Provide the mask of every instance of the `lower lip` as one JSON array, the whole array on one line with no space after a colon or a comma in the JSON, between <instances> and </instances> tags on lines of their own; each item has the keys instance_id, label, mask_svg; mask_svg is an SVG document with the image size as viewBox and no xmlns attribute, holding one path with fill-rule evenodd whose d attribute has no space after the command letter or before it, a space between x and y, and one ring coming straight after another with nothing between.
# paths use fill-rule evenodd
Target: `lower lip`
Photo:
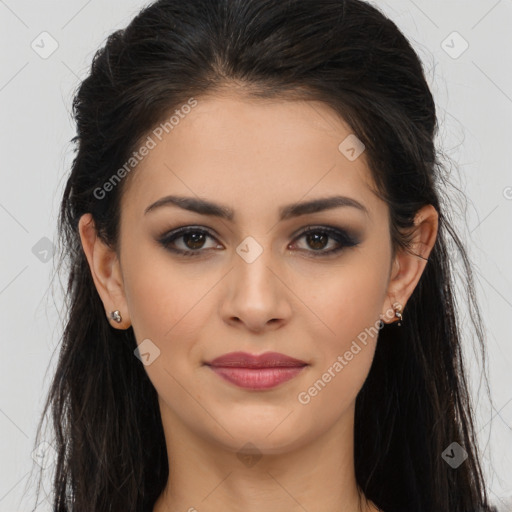
<instances>
[{"instance_id":1,"label":"lower lip","mask_svg":"<svg viewBox=\"0 0 512 512\"><path fill-rule=\"evenodd\" d=\"M242 388L258 390L272 388L293 378L299 374L306 366L296 367L279 367L251 369L244 367L217 367L209 366L215 373L224 379Z\"/></svg>"}]
</instances>

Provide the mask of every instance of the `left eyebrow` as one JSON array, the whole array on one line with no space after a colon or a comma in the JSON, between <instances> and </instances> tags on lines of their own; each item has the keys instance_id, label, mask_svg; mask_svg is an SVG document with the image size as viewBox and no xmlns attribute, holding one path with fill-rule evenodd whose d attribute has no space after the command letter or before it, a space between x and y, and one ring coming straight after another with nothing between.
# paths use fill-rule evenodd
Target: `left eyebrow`
<instances>
[{"instance_id":1,"label":"left eyebrow","mask_svg":"<svg viewBox=\"0 0 512 512\"><path fill-rule=\"evenodd\" d=\"M235 216L234 212L231 208L203 199L181 196L170 195L162 198L153 203L145 209L144 214L163 206L174 206L203 215L214 216L233 221ZM344 196L331 196L333 197L320 198L305 202L286 205L279 209L279 220L281 221L302 215L315 213L326 210L341 207L353 207L363 212L368 216L369 212L363 204L352 198Z\"/></svg>"}]
</instances>

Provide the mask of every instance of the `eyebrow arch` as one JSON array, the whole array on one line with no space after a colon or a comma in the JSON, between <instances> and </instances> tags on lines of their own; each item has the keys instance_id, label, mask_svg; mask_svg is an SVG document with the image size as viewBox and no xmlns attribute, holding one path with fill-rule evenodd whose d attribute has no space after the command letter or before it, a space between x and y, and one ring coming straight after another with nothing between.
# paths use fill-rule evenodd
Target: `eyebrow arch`
<instances>
[{"instance_id":1,"label":"eyebrow arch","mask_svg":"<svg viewBox=\"0 0 512 512\"><path fill-rule=\"evenodd\" d=\"M369 213L366 207L358 201L352 198L344 196L331 196L333 197L320 198L305 202L286 205L279 209L279 220L281 221L302 215L314 213L339 207L352 207L364 212L368 217ZM145 209L144 215L160 207L173 205L202 215L214 216L233 221L234 217L234 211L228 207L199 198L170 195L160 199L153 203Z\"/></svg>"}]
</instances>

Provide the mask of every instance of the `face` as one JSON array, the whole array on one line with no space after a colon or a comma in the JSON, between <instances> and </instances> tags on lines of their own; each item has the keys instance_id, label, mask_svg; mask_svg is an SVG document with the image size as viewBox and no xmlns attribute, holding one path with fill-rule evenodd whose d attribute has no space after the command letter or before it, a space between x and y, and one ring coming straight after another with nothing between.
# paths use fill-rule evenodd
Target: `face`
<instances>
[{"instance_id":1,"label":"face","mask_svg":"<svg viewBox=\"0 0 512 512\"><path fill-rule=\"evenodd\" d=\"M305 445L334 428L340 428L353 412L355 399L368 374L376 346L380 318L393 320L391 290L403 305L420 276L422 268L403 265L403 282L394 278L387 205L376 196L364 152L355 160L338 148L352 130L323 103L312 102L251 100L232 95L197 98L197 104L169 133L149 134L156 143L132 173L122 195L119 261L101 294L107 308L122 310L124 321L129 321L148 363L144 367L158 393L162 414L177 433L181 429L234 451L250 441L263 453L278 453ZM225 354L239 351L254 355L276 351L306 364L292 370L215 370L207 363ZM217 204L227 216L189 210L168 199L170 195ZM340 196L346 199L328 204L293 210L297 205ZM225 379L226 375L261 387L250 387Z\"/></svg>"}]
</instances>

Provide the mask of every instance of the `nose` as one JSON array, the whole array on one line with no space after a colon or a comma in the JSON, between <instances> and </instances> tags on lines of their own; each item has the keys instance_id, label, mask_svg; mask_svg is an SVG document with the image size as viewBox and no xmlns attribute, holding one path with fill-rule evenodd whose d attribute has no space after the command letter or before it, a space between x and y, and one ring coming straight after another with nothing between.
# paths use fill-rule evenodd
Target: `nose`
<instances>
[{"instance_id":1,"label":"nose","mask_svg":"<svg viewBox=\"0 0 512 512\"><path fill-rule=\"evenodd\" d=\"M292 293L286 283L286 274L282 268L272 260L272 250L268 247L264 247L260 244L262 251L255 259L245 257L243 253L234 255L233 267L225 282L225 293L221 309L224 321L234 326L243 327L252 332L260 332L271 329L272 330L280 328L289 321L292 310L290 299Z\"/></svg>"}]
</instances>

